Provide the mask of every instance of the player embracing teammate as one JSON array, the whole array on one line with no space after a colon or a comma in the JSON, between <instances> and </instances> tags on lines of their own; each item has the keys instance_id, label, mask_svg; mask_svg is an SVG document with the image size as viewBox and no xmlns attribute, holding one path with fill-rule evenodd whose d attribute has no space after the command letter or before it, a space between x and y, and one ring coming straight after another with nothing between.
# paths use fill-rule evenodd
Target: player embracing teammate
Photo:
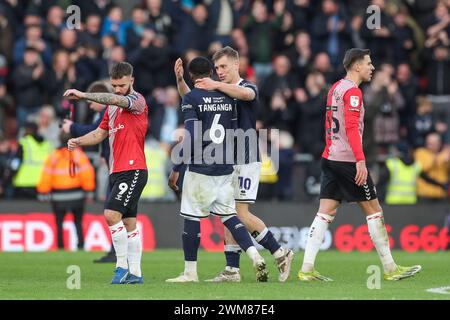
<instances>
[{"instance_id":1,"label":"player embracing teammate","mask_svg":"<svg viewBox=\"0 0 450 320\"><path fill-rule=\"evenodd\" d=\"M236 162L234 169L234 198L238 217L252 236L260 245L269 250L275 259L279 272L278 281L283 282L288 279L294 254L292 250L281 247L263 221L249 211L249 206L256 201L261 165L256 128L256 116L259 106L258 90L255 85L241 78L239 74L239 56L237 51L227 46L216 52L212 58L216 72L220 81L216 81L208 77L198 78L194 83L196 88L211 91L218 91L236 99L237 123L237 128L240 133L248 136L250 140L242 139L243 143L237 143ZM217 282L241 282L240 269L240 257L241 249L228 228L225 228L225 244L224 251L226 259L226 268L215 277L206 281ZM179 92L181 96L186 95L190 90L183 78L183 68L181 58L175 62L175 73ZM259 277L257 281L267 281L267 277ZM252 145L249 141L256 141ZM239 142L239 138L235 141Z\"/></svg>"},{"instance_id":2,"label":"player embracing teammate","mask_svg":"<svg viewBox=\"0 0 450 320\"><path fill-rule=\"evenodd\" d=\"M253 244L250 236L244 226L236 215L233 193L233 176L234 148L230 150L230 139L234 139L234 133L236 118L235 100L219 91L211 91L195 88L183 97L181 108L184 116L185 130L182 152L183 162L176 163L169 179L169 185L176 190L176 184L179 175L178 170L181 165L187 165L183 182L181 206L181 215L184 219L184 225L182 239L185 262L184 272L180 276L165 280L169 282L198 282L197 267L197 253L200 242L200 218L206 218L211 214L220 217L223 223L230 231L239 245L248 255L252 261L258 281L267 281L267 271L265 262ZM190 62L188 68L192 81L211 76L213 71L211 63L207 58L197 57ZM228 160L231 154L231 164ZM199 150L194 146L201 146Z\"/></svg>"}]
</instances>

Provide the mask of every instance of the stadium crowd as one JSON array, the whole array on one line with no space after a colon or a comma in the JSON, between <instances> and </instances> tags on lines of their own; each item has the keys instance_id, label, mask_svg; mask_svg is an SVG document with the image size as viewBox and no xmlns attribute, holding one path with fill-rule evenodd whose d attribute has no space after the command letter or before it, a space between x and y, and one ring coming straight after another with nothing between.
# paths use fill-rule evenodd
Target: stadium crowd
<instances>
[{"instance_id":1,"label":"stadium crowd","mask_svg":"<svg viewBox=\"0 0 450 320\"><path fill-rule=\"evenodd\" d=\"M294 200L300 189L305 199L316 199L318 194L320 168L317 161L323 150L326 94L331 85L344 76L342 61L344 52L351 47L370 48L376 72L372 81L362 86L366 111L364 145L368 167L372 168L382 197L394 204L447 200L450 168L450 0L205 0L144 0L131 8L130 2L103 0L43 0L39 1L0 0L0 197L12 198L18 196L16 189L36 186L28 174L22 179L17 178L20 168L40 159L26 159L43 141L55 148L59 147L59 124L69 113L69 104L61 97L66 89L75 88L84 91L95 81L108 78L108 70L114 62L127 61L134 65L135 89L145 95L149 108L148 158L149 166L149 198L167 198L166 178L173 131L182 125L179 110L180 103L173 70L174 61L181 56L186 64L198 55L211 56L219 48L229 45L239 51L241 77L258 84L260 103L258 128L278 128L279 171L275 173L270 164L270 154L265 155L261 179L260 196L265 199ZM84 102L75 105L75 121L90 124L97 115ZM79 6L81 14L81 28L68 29L66 8L71 4ZM23 139L24 134L31 135L36 143L31 146ZM30 121L37 124L37 131L25 130ZM126 17L124 8L129 8L130 18ZM374 10L367 10L369 5L375 5ZM371 22L380 24L372 29Z\"/></svg>"}]
</instances>

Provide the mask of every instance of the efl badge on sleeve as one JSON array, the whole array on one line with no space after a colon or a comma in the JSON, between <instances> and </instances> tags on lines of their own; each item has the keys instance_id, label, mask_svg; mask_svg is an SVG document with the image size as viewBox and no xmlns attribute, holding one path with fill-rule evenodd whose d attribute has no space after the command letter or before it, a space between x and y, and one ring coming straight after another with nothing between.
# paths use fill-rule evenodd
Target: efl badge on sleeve
<instances>
[{"instance_id":1,"label":"efl badge on sleeve","mask_svg":"<svg viewBox=\"0 0 450 320\"><path fill-rule=\"evenodd\" d=\"M350 105L353 107L358 107L359 105L359 97L357 96L350 96Z\"/></svg>"}]
</instances>

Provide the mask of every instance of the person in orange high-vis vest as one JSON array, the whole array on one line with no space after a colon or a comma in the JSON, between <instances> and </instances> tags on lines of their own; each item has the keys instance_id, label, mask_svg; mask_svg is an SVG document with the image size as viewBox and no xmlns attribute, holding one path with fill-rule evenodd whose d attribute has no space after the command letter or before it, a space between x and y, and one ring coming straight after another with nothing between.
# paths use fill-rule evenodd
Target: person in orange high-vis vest
<instances>
[{"instance_id":1,"label":"person in orange high-vis vest","mask_svg":"<svg viewBox=\"0 0 450 320\"><path fill-rule=\"evenodd\" d=\"M50 199L56 220L57 229L58 249L64 249L63 236L63 220L66 213L73 212L78 239L78 249L84 249L84 242L82 230L82 218L84 211L85 200L86 196L90 197L95 188L95 174L94 169L85 153L80 148L70 151L66 148L70 135L60 132L61 147L50 154L46 160L37 187L40 199ZM75 166L75 173L71 175L69 170L71 157Z\"/></svg>"}]
</instances>

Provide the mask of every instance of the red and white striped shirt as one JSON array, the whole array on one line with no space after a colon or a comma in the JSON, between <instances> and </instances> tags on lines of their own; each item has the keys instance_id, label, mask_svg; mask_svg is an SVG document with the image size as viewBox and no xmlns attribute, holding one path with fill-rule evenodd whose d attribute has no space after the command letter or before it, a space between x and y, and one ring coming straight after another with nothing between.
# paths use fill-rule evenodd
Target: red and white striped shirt
<instances>
[{"instance_id":1,"label":"red and white striped shirt","mask_svg":"<svg viewBox=\"0 0 450 320\"><path fill-rule=\"evenodd\" d=\"M355 82L348 79L341 79L332 86L328 93L326 109L325 133L326 145L322 157L327 159L336 161L355 162L365 160L362 145L362 139L364 127L364 110L361 90L358 87Z\"/></svg>"},{"instance_id":2,"label":"red and white striped shirt","mask_svg":"<svg viewBox=\"0 0 450 320\"><path fill-rule=\"evenodd\" d=\"M143 169L147 170L144 148L145 138L148 125L148 108L144 97L139 93L134 90L126 96L129 102L128 107L122 108L115 106L108 106L105 112L99 127L104 130L108 130L109 134L110 154L109 160L110 168L110 174L118 172L133 170Z\"/></svg>"}]
</instances>

